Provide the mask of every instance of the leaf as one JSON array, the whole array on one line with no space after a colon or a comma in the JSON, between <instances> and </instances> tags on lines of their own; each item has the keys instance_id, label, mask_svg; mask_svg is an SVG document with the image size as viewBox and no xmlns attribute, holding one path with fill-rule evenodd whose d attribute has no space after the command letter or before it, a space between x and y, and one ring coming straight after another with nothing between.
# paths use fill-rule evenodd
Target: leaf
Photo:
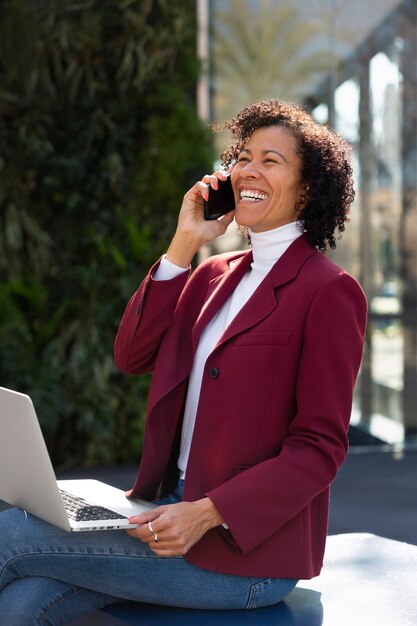
<instances>
[{"instance_id":1,"label":"leaf","mask_svg":"<svg viewBox=\"0 0 417 626\"><path fill-rule=\"evenodd\" d=\"M113 360L113 342L126 303L151 264L166 247L174 228L180 200L191 180L211 166L211 140L196 115L194 97L197 67L195 61L195 4L189 0L177 3L160 0L63 0L59 2L14 0L3 7L0 28L1 89L0 98L0 383L30 394L36 404L54 464L136 461L140 455L150 376L138 379L117 372Z\"/></svg>"}]
</instances>

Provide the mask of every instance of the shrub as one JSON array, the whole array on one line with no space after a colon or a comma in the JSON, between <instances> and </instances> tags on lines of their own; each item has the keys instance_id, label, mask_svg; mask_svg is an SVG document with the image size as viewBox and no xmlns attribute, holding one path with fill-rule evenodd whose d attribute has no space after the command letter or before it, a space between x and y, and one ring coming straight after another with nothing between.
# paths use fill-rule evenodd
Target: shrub
<instances>
[{"instance_id":1,"label":"shrub","mask_svg":"<svg viewBox=\"0 0 417 626\"><path fill-rule=\"evenodd\" d=\"M208 169L212 160L210 139L195 114L194 91L196 78L194 2L93 0L75 3L68 0L8 0L0 8L0 384L32 395L54 463L62 464L136 461L140 452L149 378L135 379L116 372L113 362L113 340L126 303L152 263L167 246L184 192L193 180Z\"/></svg>"}]
</instances>

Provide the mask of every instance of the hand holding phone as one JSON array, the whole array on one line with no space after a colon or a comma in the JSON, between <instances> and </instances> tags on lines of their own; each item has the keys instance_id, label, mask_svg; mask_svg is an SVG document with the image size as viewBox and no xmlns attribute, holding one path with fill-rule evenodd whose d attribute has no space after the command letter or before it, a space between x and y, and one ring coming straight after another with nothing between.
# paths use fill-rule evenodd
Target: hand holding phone
<instances>
[{"instance_id":1,"label":"hand holding phone","mask_svg":"<svg viewBox=\"0 0 417 626\"><path fill-rule=\"evenodd\" d=\"M218 190L209 187L209 193L208 200L203 200L204 214L204 218L207 220L215 220L227 213L235 209L234 193L232 188L230 174L225 181L218 178Z\"/></svg>"},{"instance_id":2,"label":"hand holding phone","mask_svg":"<svg viewBox=\"0 0 417 626\"><path fill-rule=\"evenodd\" d=\"M184 196L178 219L176 231L166 253L166 258L174 264L184 268L188 266L201 246L224 234L233 219L233 213L235 206L229 168L227 175L222 169L211 175L205 175L201 180L196 182L193 186ZM202 216L201 205L203 199L204 210ZM215 190L212 185L219 187ZM217 219L224 215L222 220Z\"/></svg>"}]
</instances>

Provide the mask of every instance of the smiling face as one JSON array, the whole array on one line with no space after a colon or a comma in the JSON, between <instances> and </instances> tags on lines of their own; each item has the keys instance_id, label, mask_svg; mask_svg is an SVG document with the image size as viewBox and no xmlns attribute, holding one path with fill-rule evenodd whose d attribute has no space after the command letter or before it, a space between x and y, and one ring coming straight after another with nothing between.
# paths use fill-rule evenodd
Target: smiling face
<instances>
[{"instance_id":1,"label":"smiling face","mask_svg":"<svg viewBox=\"0 0 417 626\"><path fill-rule=\"evenodd\" d=\"M231 174L232 187L234 191L236 208L235 217L236 222L240 225L250 227L253 232L261 232L273 229L296 220L298 216L296 204L302 201L303 189L301 178L301 160L297 153L297 146L295 138L284 126L274 125L260 128L254 131L241 151Z\"/></svg>"}]
</instances>

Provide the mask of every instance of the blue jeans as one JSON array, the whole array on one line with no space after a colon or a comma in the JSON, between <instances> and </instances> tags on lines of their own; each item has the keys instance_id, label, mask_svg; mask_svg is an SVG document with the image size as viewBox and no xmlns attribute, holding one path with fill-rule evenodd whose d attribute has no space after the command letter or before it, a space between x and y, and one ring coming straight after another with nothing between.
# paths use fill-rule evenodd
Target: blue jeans
<instances>
[{"instance_id":1,"label":"blue jeans","mask_svg":"<svg viewBox=\"0 0 417 626\"><path fill-rule=\"evenodd\" d=\"M112 531L68 533L17 509L10 509L0 514L0 622L12 626L55 626L92 613L106 605L125 599L181 607L211 609L249 609L279 603L295 586L298 581L291 579L277 579L229 575L202 569L189 563L182 557L161 557L154 554L147 545L119 530ZM180 493L170 496L171 503L180 500Z\"/></svg>"}]
</instances>

